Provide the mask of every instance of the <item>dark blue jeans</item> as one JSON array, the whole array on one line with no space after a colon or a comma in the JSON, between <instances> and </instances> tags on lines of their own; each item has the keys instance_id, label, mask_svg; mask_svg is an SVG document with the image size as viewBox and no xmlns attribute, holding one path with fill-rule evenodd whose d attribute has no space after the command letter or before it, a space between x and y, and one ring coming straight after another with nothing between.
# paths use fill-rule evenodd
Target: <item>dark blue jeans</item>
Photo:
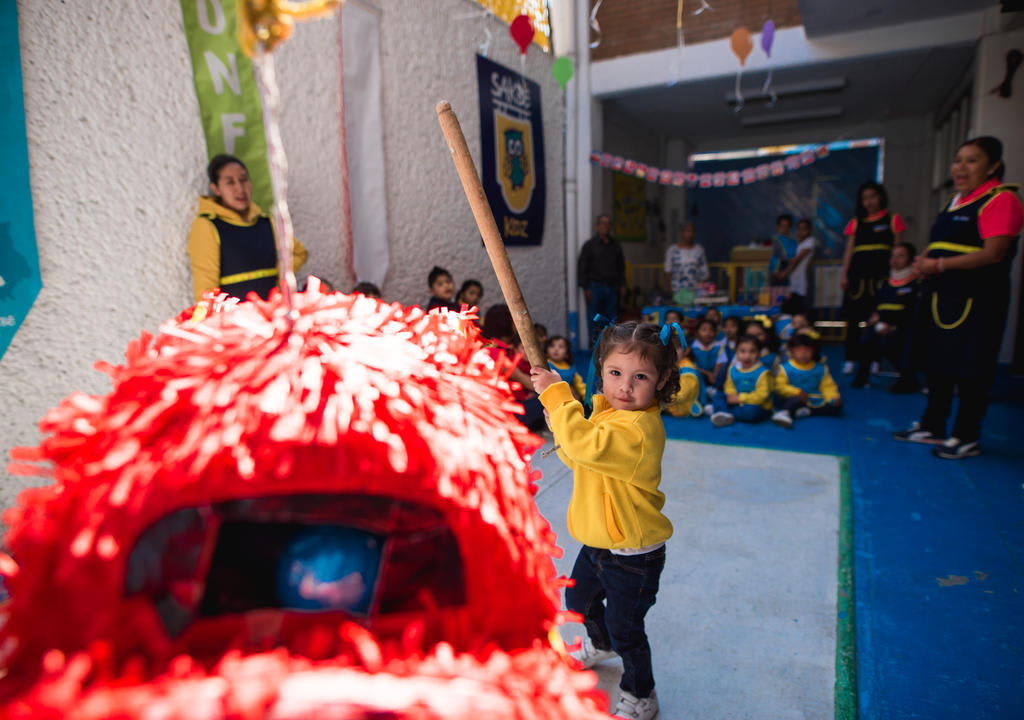
<instances>
[{"instance_id":1,"label":"dark blue jeans","mask_svg":"<svg viewBox=\"0 0 1024 720\"><path fill-rule=\"evenodd\" d=\"M600 314L613 321L618 313L618 289L613 286L596 282L590 282L587 288L591 294L591 299L587 303L587 317L589 332L589 340L591 349L596 349L598 335L600 330L595 324L594 320L595 314Z\"/></svg>"},{"instance_id":2,"label":"dark blue jeans","mask_svg":"<svg viewBox=\"0 0 1024 720\"><path fill-rule=\"evenodd\" d=\"M724 392L718 392L713 399L713 403L714 412L722 412L732 414L737 421L755 423L763 421L771 416L771 412L759 405L747 404L743 403L734 405L728 405Z\"/></svg>"},{"instance_id":3,"label":"dark blue jeans","mask_svg":"<svg viewBox=\"0 0 1024 720\"><path fill-rule=\"evenodd\" d=\"M583 616L587 633L596 648L612 649L622 658L624 671L620 684L621 689L639 698L650 697L654 687L650 645L644 627L645 615L655 602L666 555L664 547L646 554L629 556L615 555L608 550L583 546L576 560L571 576L576 585L565 590L567 608Z\"/></svg>"}]
</instances>

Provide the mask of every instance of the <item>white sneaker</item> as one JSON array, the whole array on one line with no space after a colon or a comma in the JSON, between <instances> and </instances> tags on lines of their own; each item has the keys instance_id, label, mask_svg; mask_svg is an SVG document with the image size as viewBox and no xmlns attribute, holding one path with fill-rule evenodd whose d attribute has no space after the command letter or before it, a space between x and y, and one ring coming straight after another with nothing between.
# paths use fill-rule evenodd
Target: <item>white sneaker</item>
<instances>
[{"instance_id":1,"label":"white sneaker","mask_svg":"<svg viewBox=\"0 0 1024 720\"><path fill-rule=\"evenodd\" d=\"M711 423L717 427L722 427L730 425L734 422L734 417L732 414L725 412L714 412L711 416Z\"/></svg>"},{"instance_id":2,"label":"white sneaker","mask_svg":"<svg viewBox=\"0 0 1024 720\"><path fill-rule=\"evenodd\" d=\"M853 374L856 369L856 364L852 361L844 361L841 372L845 375Z\"/></svg>"},{"instance_id":3,"label":"white sneaker","mask_svg":"<svg viewBox=\"0 0 1024 720\"><path fill-rule=\"evenodd\" d=\"M710 402L704 406L704 414L710 416L712 415L714 411L713 406Z\"/></svg>"},{"instance_id":4,"label":"white sneaker","mask_svg":"<svg viewBox=\"0 0 1024 720\"><path fill-rule=\"evenodd\" d=\"M603 650L595 647L589 636L583 638L581 649L571 653L572 657L579 661L582 665L584 669L589 669L607 660L617 657L617 653L612 650Z\"/></svg>"},{"instance_id":5,"label":"white sneaker","mask_svg":"<svg viewBox=\"0 0 1024 720\"><path fill-rule=\"evenodd\" d=\"M797 408L795 412L795 418L805 418L811 416L811 411L809 407L803 406L804 407Z\"/></svg>"},{"instance_id":6,"label":"white sneaker","mask_svg":"<svg viewBox=\"0 0 1024 720\"><path fill-rule=\"evenodd\" d=\"M881 369L880 362L875 361L870 364L870 374L878 374Z\"/></svg>"},{"instance_id":7,"label":"white sneaker","mask_svg":"<svg viewBox=\"0 0 1024 720\"><path fill-rule=\"evenodd\" d=\"M784 428L792 428L793 424L793 419L788 410L779 410L773 414L771 418L772 422Z\"/></svg>"},{"instance_id":8,"label":"white sneaker","mask_svg":"<svg viewBox=\"0 0 1024 720\"><path fill-rule=\"evenodd\" d=\"M613 716L633 720L652 720L659 714L659 708L656 693L652 690L650 697L640 699L628 692L622 691Z\"/></svg>"},{"instance_id":9,"label":"white sneaker","mask_svg":"<svg viewBox=\"0 0 1024 720\"><path fill-rule=\"evenodd\" d=\"M969 442L963 442L955 437L951 437L933 449L933 454L937 457L945 459L962 459L979 455L981 452L977 441Z\"/></svg>"}]
</instances>

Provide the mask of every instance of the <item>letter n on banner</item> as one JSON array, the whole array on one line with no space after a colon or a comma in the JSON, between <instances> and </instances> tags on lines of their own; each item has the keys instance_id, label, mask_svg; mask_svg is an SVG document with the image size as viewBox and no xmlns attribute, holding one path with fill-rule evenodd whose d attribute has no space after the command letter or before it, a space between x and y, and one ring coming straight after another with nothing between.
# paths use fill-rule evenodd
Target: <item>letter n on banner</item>
<instances>
[{"instance_id":1,"label":"letter n on banner","mask_svg":"<svg viewBox=\"0 0 1024 720\"><path fill-rule=\"evenodd\" d=\"M506 245L536 245L542 242L545 211L546 191L540 87L517 72L478 55L477 60L482 149L481 162L483 187L496 223Z\"/></svg>"},{"instance_id":2,"label":"letter n on banner","mask_svg":"<svg viewBox=\"0 0 1024 720\"><path fill-rule=\"evenodd\" d=\"M181 0L185 31L189 47L198 102L209 157L224 153L236 156L246 164L252 184L253 199L265 212L269 212L274 200L268 162L261 104L251 61L241 50L237 38L236 0Z\"/></svg>"}]
</instances>

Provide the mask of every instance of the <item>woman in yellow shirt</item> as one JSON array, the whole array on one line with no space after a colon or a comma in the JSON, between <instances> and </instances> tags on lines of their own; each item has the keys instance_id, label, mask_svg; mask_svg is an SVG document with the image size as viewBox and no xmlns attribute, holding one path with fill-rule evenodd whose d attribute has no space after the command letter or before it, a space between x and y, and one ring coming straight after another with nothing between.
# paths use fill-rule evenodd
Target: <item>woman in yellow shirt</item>
<instances>
[{"instance_id":1,"label":"woman in yellow shirt","mask_svg":"<svg viewBox=\"0 0 1024 720\"><path fill-rule=\"evenodd\" d=\"M228 155L218 155L212 159L207 168L212 196L200 196L197 216L192 225L188 239L188 249L192 270L195 301L200 301L203 292L217 288L243 300L250 291L265 299L278 283L278 258L273 223L251 199L251 184L247 169L240 159ZM297 270L305 263L309 252L297 239L293 239L293 268Z\"/></svg>"}]
</instances>

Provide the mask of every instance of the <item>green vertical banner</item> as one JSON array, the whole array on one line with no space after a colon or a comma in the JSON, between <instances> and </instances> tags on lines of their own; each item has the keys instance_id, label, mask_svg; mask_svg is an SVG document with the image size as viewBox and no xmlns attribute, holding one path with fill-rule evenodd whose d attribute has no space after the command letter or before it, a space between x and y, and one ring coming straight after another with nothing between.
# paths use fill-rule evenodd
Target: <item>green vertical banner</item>
<instances>
[{"instance_id":1,"label":"green vertical banner","mask_svg":"<svg viewBox=\"0 0 1024 720\"><path fill-rule=\"evenodd\" d=\"M29 311L42 287L29 181L29 165L18 32L16 2L0 2L0 157L4 158L0 165L0 357L2 357Z\"/></svg>"},{"instance_id":2,"label":"green vertical banner","mask_svg":"<svg viewBox=\"0 0 1024 720\"><path fill-rule=\"evenodd\" d=\"M273 204L273 196L260 99L251 61L241 49L237 36L236 0L181 0L185 31L190 51L196 91L209 157L224 153L239 157L247 166L252 184L253 199L265 212L269 212Z\"/></svg>"}]
</instances>

